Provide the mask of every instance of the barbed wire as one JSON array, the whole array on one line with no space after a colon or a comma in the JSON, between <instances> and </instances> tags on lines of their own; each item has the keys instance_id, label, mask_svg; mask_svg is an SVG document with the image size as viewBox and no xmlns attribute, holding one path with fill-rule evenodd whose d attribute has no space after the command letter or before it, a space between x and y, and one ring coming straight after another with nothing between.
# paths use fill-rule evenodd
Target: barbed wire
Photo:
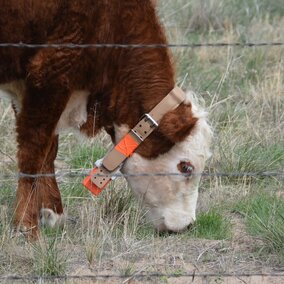
<instances>
[{"instance_id":1,"label":"barbed wire","mask_svg":"<svg viewBox=\"0 0 284 284\"><path fill-rule=\"evenodd\" d=\"M54 43L38 44L34 44L28 43L21 42L17 43L0 43L0 48L27 48L31 49L48 48L61 49L59 48L78 49L103 48L135 49L140 48L189 48L212 47L254 47L277 46L284 46L284 42L225 42L209 43L211 42L203 43L181 43L159 44L122 44L108 43L86 44L64 43Z\"/></svg>"},{"instance_id":2,"label":"barbed wire","mask_svg":"<svg viewBox=\"0 0 284 284\"><path fill-rule=\"evenodd\" d=\"M208 177L208 178L213 177L225 177L229 178L252 177L263 177L261 178L270 177L284 177L284 171L263 171L261 172L204 172L187 174L183 173L171 172L158 172L148 173L150 172L144 173L143 172L137 173L126 173L124 174L119 172L113 173L108 174L107 176L116 178L129 177L163 177L167 176L176 177L191 177L195 176ZM81 170L83 169L75 170L71 170L59 171L55 173L49 173L29 174L21 172L17 174L0 174L1 179L9 179L32 178L39 178L48 177L61 178L68 177L72 178L79 177L86 177L90 173L91 169L87 169ZM106 175L98 174L94 174L91 176L97 177L101 177Z\"/></svg>"},{"instance_id":3,"label":"barbed wire","mask_svg":"<svg viewBox=\"0 0 284 284\"><path fill-rule=\"evenodd\" d=\"M193 272L189 273L179 273L175 274L157 273L145 273L135 274L131 276L127 275L70 275L48 276L40 276L34 275L26 276L14 275L4 276L0 276L0 280L4 280L8 281L15 280L58 280L78 280L83 279L87 280L112 279L134 279L157 278L163 277L174 278L187 277L192 279L197 278L201 278L226 277L236 277L240 278L247 277L284 277L284 273L279 272L261 273L200 273Z\"/></svg>"}]
</instances>

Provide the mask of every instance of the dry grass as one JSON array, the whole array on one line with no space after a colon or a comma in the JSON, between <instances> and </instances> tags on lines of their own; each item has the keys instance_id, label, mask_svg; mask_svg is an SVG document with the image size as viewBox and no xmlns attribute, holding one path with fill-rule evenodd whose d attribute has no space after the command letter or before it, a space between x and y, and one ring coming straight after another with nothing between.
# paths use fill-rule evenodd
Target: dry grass
<instances>
[{"instance_id":1,"label":"dry grass","mask_svg":"<svg viewBox=\"0 0 284 284\"><path fill-rule=\"evenodd\" d=\"M254 235L244 226L246 218L232 210L240 201L250 204L260 192L282 200L284 193L283 178L212 178L204 179L200 189L199 212L202 217L211 210L230 223L231 233L220 240L209 240L193 233L171 236L158 236L144 217L145 213L138 202L134 199L124 180L119 179L98 199L91 197L80 184L81 178L63 178L59 182L68 214L72 217L62 231L43 231L43 240L37 244L30 244L19 238L11 238L10 228L13 211L11 206L17 181L11 175L16 173L15 153L16 149L13 128L14 120L11 108L7 101L0 100L0 109L0 275L20 274L25 275L35 274L44 275L65 274L69 275L92 274L130 275L140 272L159 272L178 275L195 270L202 272L269 272L279 270L284 261L274 250L264 250L265 242ZM215 137L213 155L208 165L208 172L258 172L284 169L284 47L266 47L262 48L218 48L176 49L174 55L177 67L177 82L184 82L184 88L193 89L199 96L200 102L207 106L210 114L210 120L215 130ZM160 0L160 16L167 29L170 42L174 43L189 42L279 41L284 38L284 11L280 0L211 1L183 0L170 1ZM103 133L94 141L79 140L72 134L66 134L61 139L57 165L61 169L90 167L88 157L96 158L101 152L100 148L108 148L110 144L109 139ZM162 284L170 280L166 277L158 279Z\"/></svg>"}]
</instances>

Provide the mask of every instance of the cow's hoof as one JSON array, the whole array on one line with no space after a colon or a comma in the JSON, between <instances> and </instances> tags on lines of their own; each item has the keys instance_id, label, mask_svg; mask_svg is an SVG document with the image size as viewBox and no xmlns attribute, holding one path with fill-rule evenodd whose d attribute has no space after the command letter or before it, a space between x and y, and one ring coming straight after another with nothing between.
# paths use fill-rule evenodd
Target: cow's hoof
<instances>
[{"instance_id":1,"label":"cow's hoof","mask_svg":"<svg viewBox=\"0 0 284 284\"><path fill-rule=\"evenodd\" d=\"M59 214L55 213L52 209L44 208L42 208L40 212L40 224L43 226L49 227L51 228L62 227L64 224L66 220L66 216L63 214Z\"/></svg>"}]
</instances>

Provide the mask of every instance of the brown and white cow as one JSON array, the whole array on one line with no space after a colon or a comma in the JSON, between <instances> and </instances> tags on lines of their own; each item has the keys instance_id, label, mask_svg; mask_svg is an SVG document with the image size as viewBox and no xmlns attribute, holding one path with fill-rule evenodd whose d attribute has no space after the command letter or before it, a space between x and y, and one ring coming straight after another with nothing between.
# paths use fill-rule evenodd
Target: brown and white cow
<instances>
[{"instance_id":1,"label":"brown and white cow","mask_svg":"<svg viewBox=\"0 0 284 284\"><path fill-rule=\"evenodd\" d=\"M75 128L89 136L95 135L103 128L111 137L115 143L136 124L144 113L148 112L168 94L175 87L173 65L169 51L164 48L90 48L86 49L50 48L40 48L34 49L6 47L0 49L0 86L10 97L15 110L18 150L18 165L20 173L33 174L54 173L54 162L57 152L59 131L68 128ZM21 42L33 44L54 43L73 43L166 44L166 38L156 15L153 2L149 0L127 0L123 1L105 0L54 0L44 1L0 0L0 43L17 43ZM141 145L136 152L125 164L123 168L124 173L184 172L189 164L194 168L194 172L199 173L203 172L205 161L210 156L209 146L211 138L211 131L206 121L206 114L193 104L189 95L183 104L164 115L159 126ZM194 221L200 176L194 175L190 177L179 176L131 177L127 178L135 194L143 199L155 228L161 231L181 231ZM25 229L33 236L37 236L39 223L53 226L63 218L63 206L55 177L43 176L41 177L20 177L18 184L15 208L15 224Z\"/></svg>"}]
</instances>

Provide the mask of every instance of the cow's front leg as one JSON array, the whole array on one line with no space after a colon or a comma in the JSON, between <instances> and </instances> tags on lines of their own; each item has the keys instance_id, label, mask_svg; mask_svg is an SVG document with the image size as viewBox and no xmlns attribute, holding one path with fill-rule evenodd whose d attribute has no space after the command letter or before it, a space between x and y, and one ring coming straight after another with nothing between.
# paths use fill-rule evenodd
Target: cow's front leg
<instances>
[{"instance_id":1,"label":"cow's front leg","mask_svg":"<svg viewBox=\"0 0 284 284\"><path fill-rule=\"evenodd\" d=\"M60 226L64 224L65 218L63 211L59 188L58 187L55 176L51 176L45 177L41 177L42 186L41 187L46 189L41 193L42 201L40 212L40 224L46 226L51 227ZM50 172L52 175L55 171L54 166L54 161L56 157L58 145L58 136L54 136L47 158L44 164L44 168L45 168L44 172Z\"/></svg>"},{"instance_id":2,"label":"cow's front leg","mask_svg":"<svg viewBox=\"0 0 284 284\"><path fill-rule=\"evenodd\" d=\"M54 174L54 161L56 157L58 144L58 138L54 133L57 124L61 114L65 107L69 97L67 90L60 85L56 85L52 88L46 89L30 89L24 99L23 105L20 113L17 117L18 163L20 175L16 197L15 210L15 224L30 237L35 238L38 236L38 230L40 218L44 224L50 225L54 224L54 219L50 224L48 213L52 212L60 219L63 213L63 209L60 195Z\"/></svg>"}]
</instances>

